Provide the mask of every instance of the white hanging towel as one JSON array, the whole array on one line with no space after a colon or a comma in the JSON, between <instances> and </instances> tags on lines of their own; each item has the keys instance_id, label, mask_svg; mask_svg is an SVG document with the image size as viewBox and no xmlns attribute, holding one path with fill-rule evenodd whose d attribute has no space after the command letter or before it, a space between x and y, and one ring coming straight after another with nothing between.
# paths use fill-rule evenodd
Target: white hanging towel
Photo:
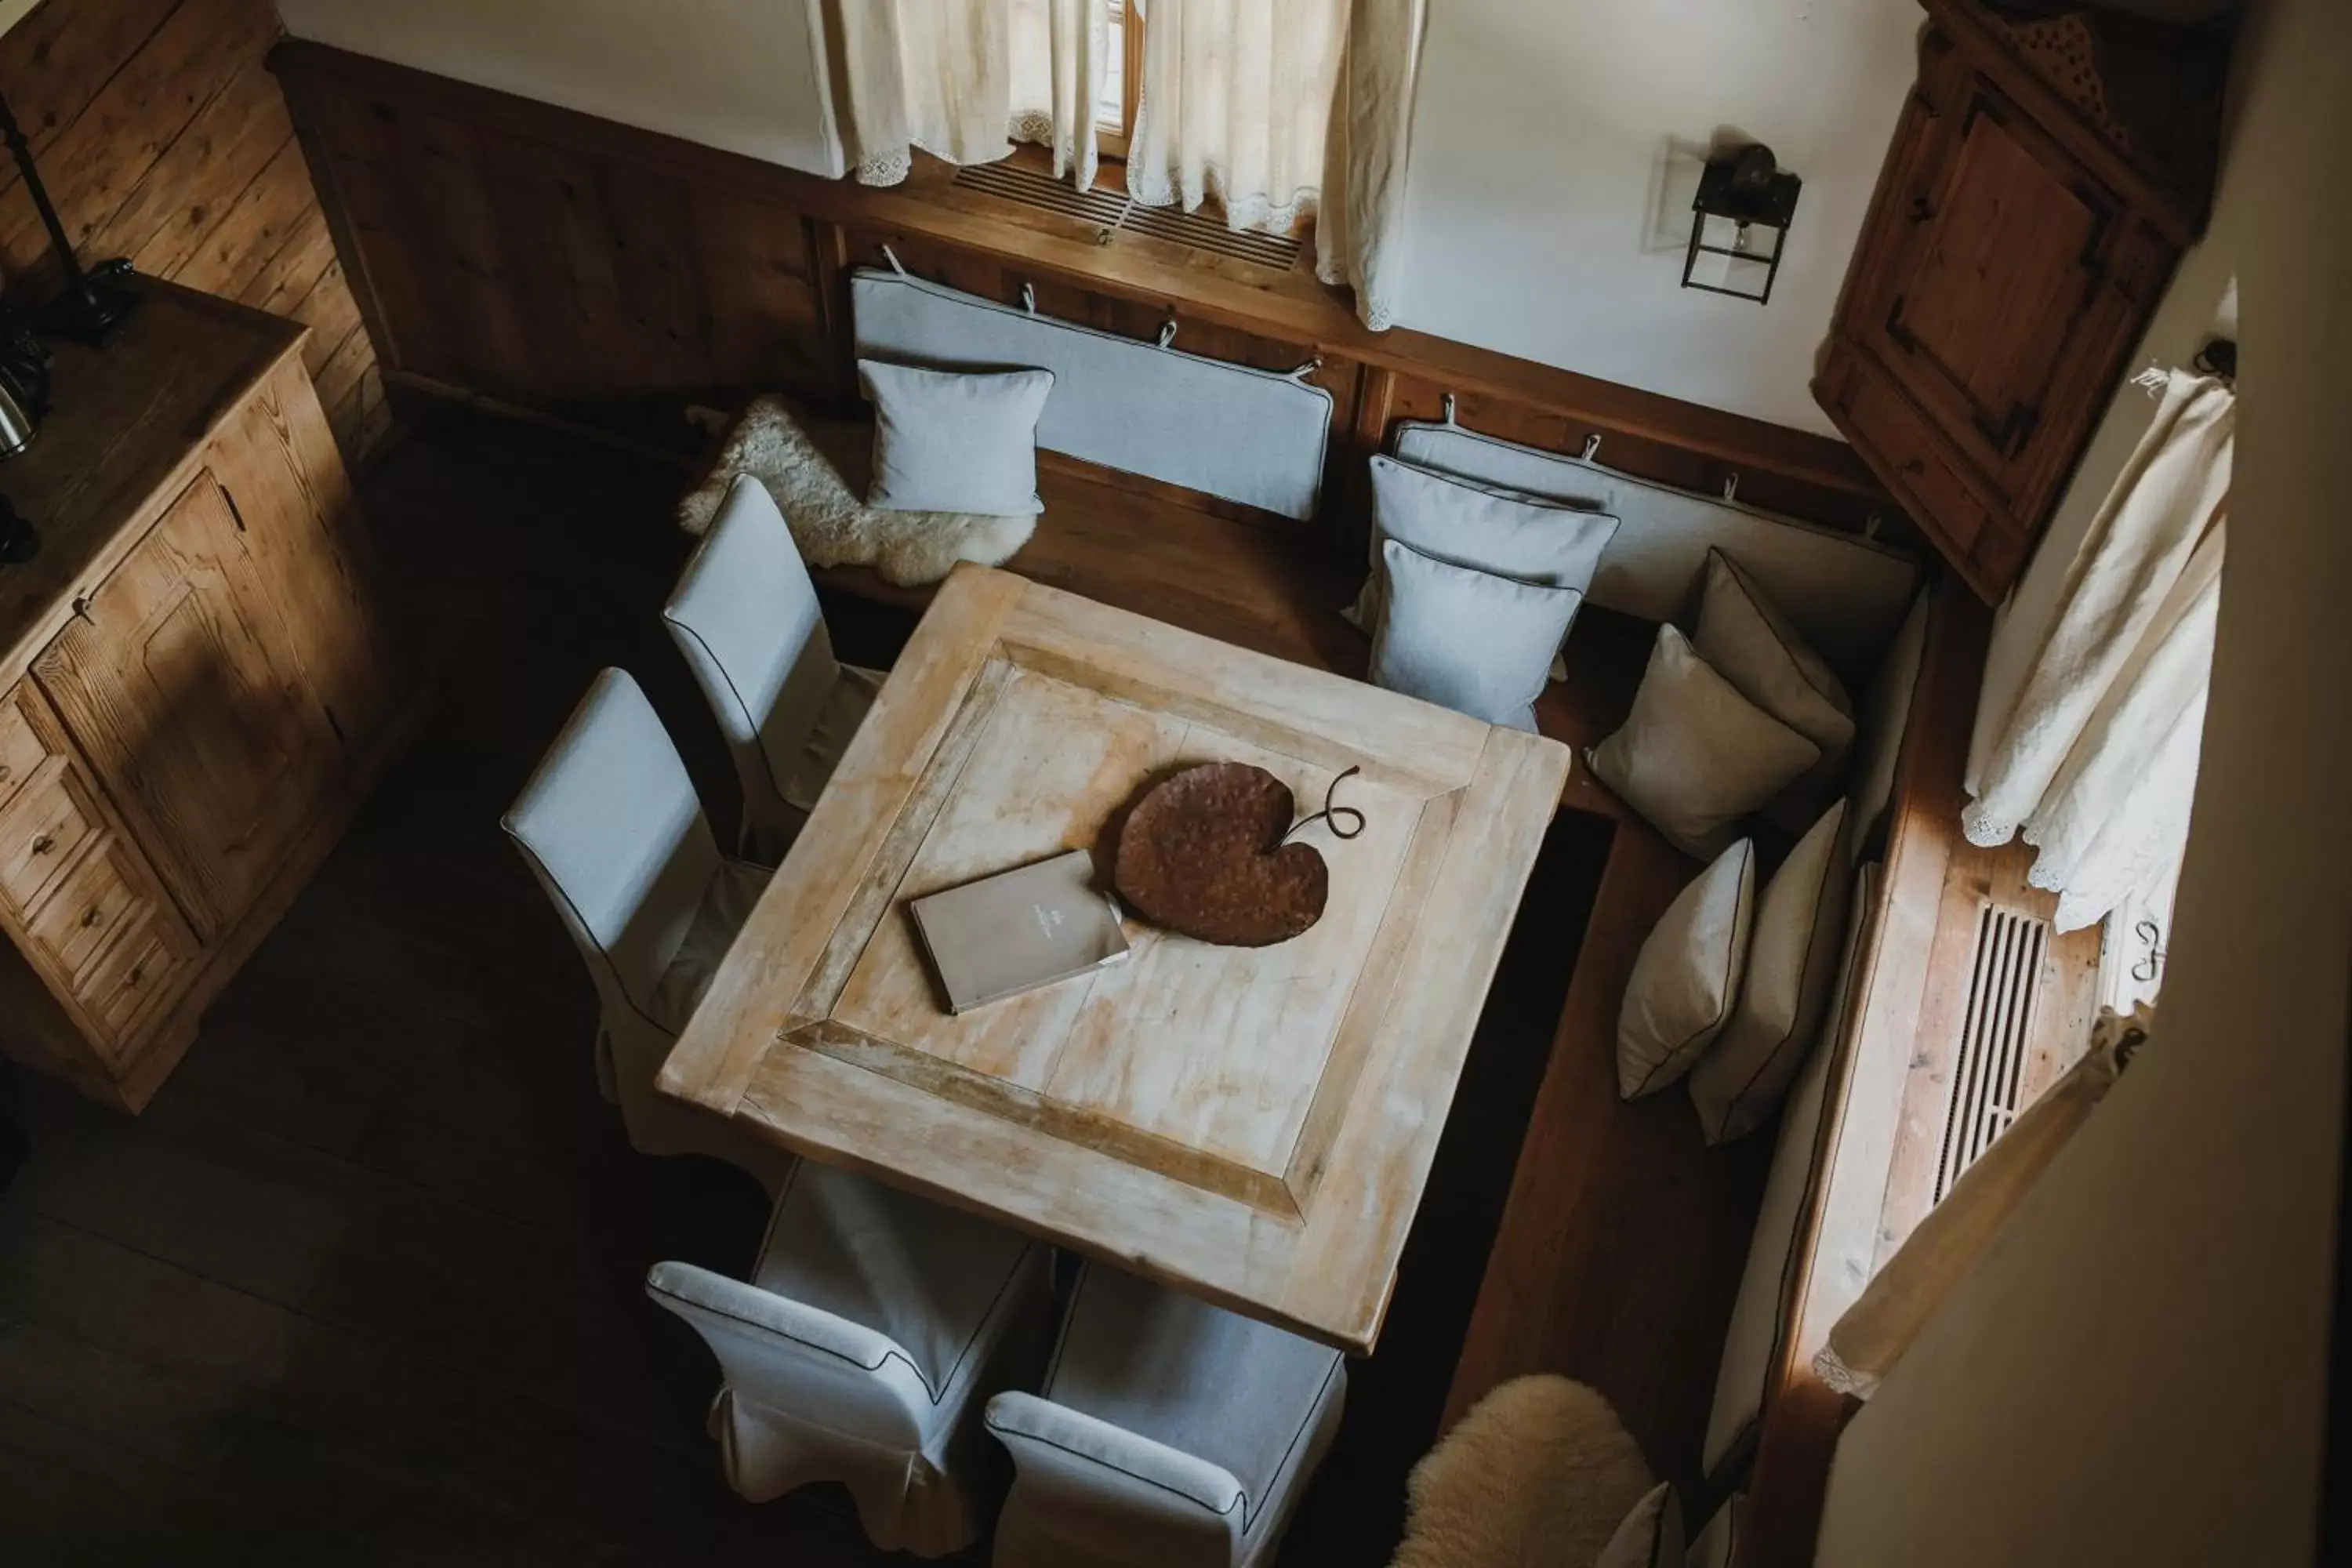
<instances>
[{"instance_id":1,"label":"white hanging towel","mask_svg":"<svg viewBox=\"0 0 2352 1568\"><path fill-rule=\"evenodd\" d=\"M2235 394L2219 378L2171 372L2157 418L2107 497L2072 566L2056 618L2019 697L1989 751L1975 799L1963 813L1963 829L1971 843L1996 847L2020 833L2040 851L2030 879L2060 894L2059 930L2094 924L2176 855L2186 836L2210 665L2234 437Z\"/></svg>"}]
</instances>

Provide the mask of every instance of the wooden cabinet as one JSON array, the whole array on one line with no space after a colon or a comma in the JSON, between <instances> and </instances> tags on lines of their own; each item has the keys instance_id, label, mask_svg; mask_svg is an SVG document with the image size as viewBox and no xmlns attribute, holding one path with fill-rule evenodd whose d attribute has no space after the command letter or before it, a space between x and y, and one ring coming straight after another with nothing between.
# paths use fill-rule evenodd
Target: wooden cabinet
<instances>
[{"instance_id":1,"label":"wooden cabinet","mask_svg":"<svg viewBox=\"0 0 2352 1568\"><path fill-rule=\"evenodd\" d=\"M199 1016L314 869L393 748L408 690L351 490L299 355L300 327L184 290L154 287L133 321L102 352L59 345L54 410L28 453L0 468L0 489L43 532L41 554L0 574L0 1050L131 1109L142 1106L191 1041Z\"/></svg>"},{"instance_id":2,"label":"wooden cabinet","mask_svg":"<svg viewBox=\"0 0 2352 1568\"><path fill-rule=\"evenodd\" d=\"M1814 390L1835 422L1968 582L1990 602L2004 593L2027 559L2205 207L2223 54L2214 39L2087 12L2047 16L1961 0L1928 0L1918 82L1907 101L1858 247Z\"/></svg>"}]
</instances>

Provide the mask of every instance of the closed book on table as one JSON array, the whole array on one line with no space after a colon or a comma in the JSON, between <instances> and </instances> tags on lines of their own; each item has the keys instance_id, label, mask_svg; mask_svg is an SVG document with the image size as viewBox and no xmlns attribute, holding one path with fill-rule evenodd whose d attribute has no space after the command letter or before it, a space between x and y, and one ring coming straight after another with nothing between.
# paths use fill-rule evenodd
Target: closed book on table
<instances>
[{"instance_id":1,"label":"closed book on table","mask_svg":"<svg viewBox=\"0 0 2352 1568\"><path fill-rule=\"evenodd\" d=\"M1074 851L915 900L909 905L910 917L945 992L950 1011L957 1014L1123 961L1129 953L1114 903L1093 886L1092 858L1084 850Z\"/></svg>"}]
</instances>

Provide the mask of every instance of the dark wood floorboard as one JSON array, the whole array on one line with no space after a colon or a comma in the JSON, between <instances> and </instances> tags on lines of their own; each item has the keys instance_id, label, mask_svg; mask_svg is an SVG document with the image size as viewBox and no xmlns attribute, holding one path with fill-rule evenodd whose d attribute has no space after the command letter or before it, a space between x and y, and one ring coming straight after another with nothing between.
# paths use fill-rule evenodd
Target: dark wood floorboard
<instances>
[{"instance_id":1,"label":"dark wood floorboard","mask_svg":"<svg viewBox=\"0 0 2352 1568\"><path fill-rule=\"evenodd\" d=\"M196 1045L141 1119L121 1118L39 1079L15 1088L31 1153L0 1203L0 1559L13 1563L857 1563L876 1561L844 1492L821 1487L754 1508L727 1490L702 1420L717 1369L697 1336L642 1296L646 1268L667 1257L741 1272L765 1218L761 1194L730 1169L633 1154L589 1068L594 997L574 951L496 823L597 668L618 664L636 675L668 725L724 839L736 789L718 732L656 615L691 543L667 524L677 472L538 432L460 419L427 424L398 443L362 482L376 531L406 590L415 637L441 675L433 722L283 921L207 1016ZM1355 1366L1346 1426L1301 1511L1286 1563L1381 1563L1401 1524L1403 1474L1437 1433L1494 1250L1516 1167L1545 1083L1585 927L1630 826L1571 810L1550 833L1477 1034L1378 1355ZM837 650L852 662L886 663L914 625L914 609L827 593ZM1661 1384L1674 1419L1627 1413L1640 1432L1682 1439L1700 1370L1664 1368L1635 1348L1612 1394L1638 1405ZM1563 1356L1555 1327L1490 1358L1498 1368ZM1721 1322L1713 1302L1671 1334L1676 1356ZM1586 1204L1609 1203L1608 1172L1589 1172Z\"/></svg>"}]
</instances>

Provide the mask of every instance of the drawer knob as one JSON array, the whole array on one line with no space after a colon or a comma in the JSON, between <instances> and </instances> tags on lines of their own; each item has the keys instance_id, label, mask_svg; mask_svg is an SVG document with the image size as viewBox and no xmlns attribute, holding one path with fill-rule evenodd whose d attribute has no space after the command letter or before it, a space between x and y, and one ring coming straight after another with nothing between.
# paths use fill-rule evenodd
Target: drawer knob
<instances>
[{"instance_id":1,"label":"drawer knob","mask_svg":"<svg viewBox=\"0 0 2352 1568\"><path fill-rule=\"evenodd\" d=\"M87 929L97 925L102 918L101 909L93 906L81 918L79 923L82 928Z\"/></svg>"},{"instance_id":2,"label":"drawer knob","mask_svg":"<svg viewBox=\"0 0 2352 1568\"><path fill-rule=\"evenodd\" d=\"M31 842L30 848L34 855L44 855L49 852L54 847L55 840L51 835L44 833L36 837Z\"/></svg>"},{"instance_id":3,"label":"drawer knob","mask_svg":"<svg viewBox=\"0 0 2352 1568\"><path fill-rule=\"evenodd\" d=\"M143 963L133 967L129 973L127 979L127 984L131 986L137 986L142 983L144 973Z\"/></svg>"}]
</instances>

